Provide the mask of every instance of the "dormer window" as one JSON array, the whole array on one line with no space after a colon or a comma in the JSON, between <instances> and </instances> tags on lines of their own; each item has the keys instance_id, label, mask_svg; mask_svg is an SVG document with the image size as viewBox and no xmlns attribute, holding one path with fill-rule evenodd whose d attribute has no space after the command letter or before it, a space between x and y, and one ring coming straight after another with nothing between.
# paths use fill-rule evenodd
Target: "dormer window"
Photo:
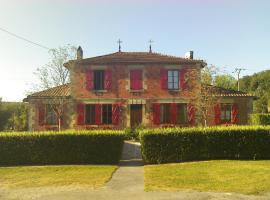
<instances>
[{"instance_id":1,"label":"dormer window","mask_svg":"<svg viewBox=\"0 0 270 200\"><path fill-rule=\"evenodd\" d=\"M168 70L168 89L171 90L178 90L179 88L179 70Z\"/></svg>"}]
</instances>

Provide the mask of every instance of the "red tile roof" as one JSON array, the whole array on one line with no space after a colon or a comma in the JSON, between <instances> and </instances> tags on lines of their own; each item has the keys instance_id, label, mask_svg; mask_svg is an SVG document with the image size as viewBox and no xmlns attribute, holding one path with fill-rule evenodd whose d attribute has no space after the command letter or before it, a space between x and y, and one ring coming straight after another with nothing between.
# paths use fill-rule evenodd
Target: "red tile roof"
<instances>
[{"instance_id":1,"label":"red tile roof","mask_svg":"<svg viewBox=\"0 0 270 200\"><path fill-rule=\"evenodd\" d=\"M80 64L104 64L125 63L138 64L151 63L172 64L194 64L199 63L204 66L207 64L202 60L189 59L180 57L166 55L158 53L142 52L117 52L115 53L110 54L94 57L88 58L80 60L73 60L76 62Z\"/></svg>"},{"instance_id":2,"label":"red tile roof","mask_svg":"<svg viewBox=\"0 0 270 200\"><path fill-rule=\"evenodd\" d=\"M66 84L59 86L51 88L49 88L49 89L34 93L28 96L27 98L42 97L66 97L70 96L70 83L69 83L67 84Z\"/></svg>"},{"instance_id":3,"label":"red tile roof","mask_svg":"<svg viewBox=\"0 0 270 200\"><path fill-rule=\"evenodd\" d=\"M240 91L238 91L230 89L226 89L224 88L211 85L204 85L202 86L210 88L213 92L214 93L218 96L225 97L255 97L255 95Z\"/></svg>"}]
</instances>

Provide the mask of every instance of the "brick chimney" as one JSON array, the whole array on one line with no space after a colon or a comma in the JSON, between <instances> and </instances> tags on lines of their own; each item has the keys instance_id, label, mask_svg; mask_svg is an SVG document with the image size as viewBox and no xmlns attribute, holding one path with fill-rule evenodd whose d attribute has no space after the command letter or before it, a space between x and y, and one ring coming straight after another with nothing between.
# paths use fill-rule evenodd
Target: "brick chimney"
<instances>
[{"instance_id":1,"label":"brick chimney","mask_svg":"<svg viewBox=\"0 0 270 200\"><path fill-rule=\"evenodd\" d=\"M83 59L83 51L80 45L77 50L77 60L79 60Z\"/></svg>"}]
</instances>

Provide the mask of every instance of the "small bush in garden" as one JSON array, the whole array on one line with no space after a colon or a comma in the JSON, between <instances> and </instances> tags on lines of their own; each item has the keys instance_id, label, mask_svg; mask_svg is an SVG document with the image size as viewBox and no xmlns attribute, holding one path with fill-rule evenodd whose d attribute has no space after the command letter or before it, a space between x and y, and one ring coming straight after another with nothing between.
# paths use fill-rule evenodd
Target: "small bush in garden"
<instances>
[{"instance_id":1,"label":"small bush in garden","mask_svg":"<svg viewBox=\"0 0 270 200\"><path fill-rule=\"evenodd\" d=\"M260 114L251 114L250 117L250 124L255 125L270 125L270 114L262 113L258 113Z\"/></svg>"},{"instance_id":2,"label":"small bush in garden","mask_svg":"<svg viewBox=\"0 0 270 200\"><path fill-rule=\"evenodd\" d=\"M161 163L178 162L200 160L223 159L246 159L250 160L261 159L270 159L270 126L232 126L230 127L221 127L199 128L178 128L156 129L148 129L140 131L140 136L143 160L147 163Z\"/></svg>"},{"instance_id":3,"label":"small bush in garden","mask_svg":"<svg viewBox=\"0 0 270 200\"><path fill-rule=\"evenodd\" d=\"M76 131L68 130L70 131L56 132L16 132L0 133L0 165L30 165L53 164L113 164L118 163L121 155L124 137L124 131L108 130Z\"/></svg>"}]
</instances>

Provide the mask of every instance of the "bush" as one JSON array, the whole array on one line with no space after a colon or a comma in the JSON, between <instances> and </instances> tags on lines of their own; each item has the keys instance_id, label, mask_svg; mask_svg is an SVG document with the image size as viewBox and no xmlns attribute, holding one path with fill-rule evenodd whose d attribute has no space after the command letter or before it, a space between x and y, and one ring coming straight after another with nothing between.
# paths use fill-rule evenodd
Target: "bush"
<instances>
[{"instance_id":1,"label":"bush","mask_svg":"<svg viewBox=\"0 0 270 200\"><path fill-rule=\"evenodd\" d=\"M270 125L270 114L262 113L258 114L251 114L250 117L250 123L253 125Z\"/></svg>"},{"instance_id":2,"label":"bush","mask_svg":"<svg viewBox=\"0 0 270 200\"><path fill-rule=\"evenodd\" d=\"M261 159L270 159L270 126L234 126L230 127L222 127L200 128L179 128L157 129L140 130L140 135L142 154L144 161L151 164L156 163L164 163L177 162L201 160L224 159L246 159L250 160Z\"/></svg>"},{"instance_id":3,"label":"bush","mask_svg":"<svg viewBox=\"0 0 270 200\"><path fill-rule=\"evenodd\" d=\"M29 133L31 132L0 133L0 165L33 165L56 164L117 164L120 158L123 144L124 134L122 131L106 130L93 130L91 131L75 131L53 132L37 132Z\"/></svg>"}]
</instances>

